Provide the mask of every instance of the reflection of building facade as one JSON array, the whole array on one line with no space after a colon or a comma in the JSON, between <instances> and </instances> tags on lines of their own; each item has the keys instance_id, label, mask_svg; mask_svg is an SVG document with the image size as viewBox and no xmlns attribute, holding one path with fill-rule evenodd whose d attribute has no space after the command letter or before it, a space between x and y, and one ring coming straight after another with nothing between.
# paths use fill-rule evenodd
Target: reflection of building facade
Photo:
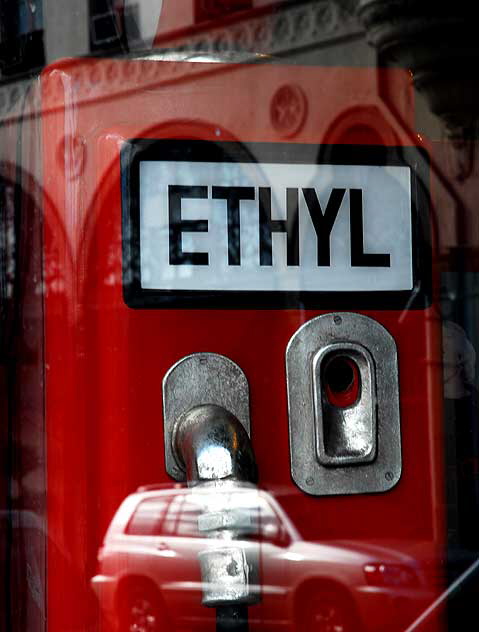
<instances>
[{"instance_id":1,"label":"reflection of building facade","mask_svg":"<svg viewBox=\"0 0 479 632\"><path fill-rule=\"evenodd\" d=\"M349 2L335 2L328 0L295 3L284 10L273 12L274 2L201 3L148 0L136 3L105 0L92 0L88 3L79 3L72 11L66 11L63 5L55 0L22 3L19 17L6 2L2 22L10 37L4 39L5 53L0 58L4 83L0 88L0 118L14 115L22 96L30 82L24 78L38 73L44 65L65 57L104 54L118 56L151 47L153 39L157 33L157 46L215 55L233 52L263 53L280 57L293 54L297 63L307 58L311 63L311 51L317 59L316 63L348 65L352 59L365 65L375 57L365 42L362 30Z\"/></svg>"},{"instance_id":2,"label":"reflection of building facade","mask_svg":"<svg viewBox=\"0 0 479 632\"><path fill-rule=\"evenodd\" d=\"M208 138L235 141L257 137L272 143L300 142L338 146L356 144L387 146L418 144L418 132L430 135L434 275L440 277L443 315L461 325L468 347L478 348L478 266L479 220L474 210L477 176L474 144L467 135L445 143L440 127L414 89L409 74L400 68L376 69L386 63L385 50L370 48L356 10L371 3L333 0L278 3L267 0L137 0L129 2L91 0L67 9L56 0L0 4L0 100L3 231L0 247L5 273L0 280L2 329L2 355L5 391L10 391L4 414L11 420L1 436L12 455L6 460L12 487L2 486L0 503L41 516L34 533L42 549L45 503L44 379L55 381L48 399L50 462L67 474L52 481L50 508L53 526L61 536L50 554L58 563L57 589L75 568L71 586L82 584L86 606L77 623L84 632L97 616L86 581L94 575L96 549L120 500L140 483L157 480L160 425L150 412L159 408L155 399L142 400L140 379L151 352L160 358L151 372L165 370L190 343L195 331L186 318L167 315L165 320L174 332L165 343L152 318L132 309L124 323L118 315L125 262L118 210L121 206L117 149L123 135ZM442 486L442 469L427 465L440 463L441 435L438 424L440 342L439 307L427 322L415 326L408 305L398 320L387 319L386 326L411 341L416 334L420 341L401 350L405 384L418 398L403 399L403 413L422 418L404 446L409 459L421 454L428 485ZM450 550L474 549L478 500L476 402L477 369L469 362L465 397L446 397L448 526ZM359 540L379 536L382 524L399 537L441 539L445 513L439 489L435 497L425 484L403 506L391 506L371 523L362 516L359 502L338 526L334 521L336 510L319 521L324 538L356 528ZM225 321L216 315L209 321L199 312L197 317L207 345L230 347L240 356L257 321L230 313L236 338L219 333ZM272 400L263 407L264 419L280 419L287 406L272 386L282 380L283 357L277 351L276 370L263 357L254 360ZM286 426L273 439L263 434L262 454L272 484L291 484L286 452L282 453L284 472L277 472L269 454L282 442L287 445ZM316 507L307 494L290 503L287 514L304 525L306 541L314 539ZM426 588L438 593L446 584L444 568L437 558L424 571ZM258 329L276 354L278 339L287 343L286 327L265 320ZM27 591L23 632L41 631L43 611L30 608ZM464 360L461 345L448 341L450 355L460 368ZM52 614L53 630L63 630L67 606ZM43 323L55 363L44 365ZM137 430L141 421L151 440L146 442ZM78 513L68 511L72 497L78 505ZM18 632L10 620L1 630ZM73 459L65 458L64 446L72 449ZM373 559L369 572L381 576ZM44 568L34 575L45 583ZM170 89L176 98L160 100ZM51 601L61 605L60 589ZM300 317L287 315L299 327Z\"/></svg>"}]
</instances>

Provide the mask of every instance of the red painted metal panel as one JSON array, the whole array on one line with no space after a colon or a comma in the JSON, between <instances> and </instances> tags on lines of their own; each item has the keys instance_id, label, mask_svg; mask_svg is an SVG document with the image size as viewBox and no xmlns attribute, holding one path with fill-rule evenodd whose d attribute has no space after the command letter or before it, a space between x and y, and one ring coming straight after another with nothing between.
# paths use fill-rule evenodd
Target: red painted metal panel
<instances>
[{"instance_id":1,"label":"red painted metal panel","mask_svg":"<svg viewBox=\"0 0 479 632\"><path fill-rule=\"evenodd\" d=\"M124 304L122 289L120 154L123 141L133 138L171 138L271 142L412 145L408 127L414 115L408 75L402 71L269 65L232 65L139 61L77 60L50 67L42 74L44 163L44 186L51 203L45 205L45 269L56 271L57 280L45 293L45 329L48 531L55 545L48 550L48 632L64 630L72 611L81 628L98 617L97 605L89 591L89 581L96 571L97 549L121 501L141 484L170 483L164 464L161 381L167 370L181 357L200 350L223 354L235 361L250 379L252 438L259 468L260 486L275 496L305 542L348 541L340 546L368 550L374 544L416 560L419 568L427 568L423 601L392 591L381 596L374 588L357 603L368 629L380 629L381 622L410 622L442 588L441 569L445 525L443 492L440 325L435 299L429 309L364 311L392 333L398 345L403 467L401 481L388 493L320 498L304 494L291 482L284 354L289 339L300 325L326 310L207 310L131 309ZM263 629L280 616L292 627L300 621L291 589L283 601L265 592L261 604L251 608L254 629ZM274 99L286 87L290 104L305 108L299 120L279 121ZM396 86L401 124L378 94L378 76ZM314 585L297 594L302 609L314 596ZM272 576L268 580L280 586L285 578ZM191 563L192 582L200 572ZM293 572L290 589L297 588Z\"/></svg>"}]
</instances>

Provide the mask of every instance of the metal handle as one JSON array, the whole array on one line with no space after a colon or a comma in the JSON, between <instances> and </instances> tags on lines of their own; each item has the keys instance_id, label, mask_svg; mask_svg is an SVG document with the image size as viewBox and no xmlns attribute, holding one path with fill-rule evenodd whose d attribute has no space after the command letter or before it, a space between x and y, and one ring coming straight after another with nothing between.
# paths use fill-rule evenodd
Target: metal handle
<instances>
[{"instance_id":1,"label":"metal handle","mask_svg":"<svg viewBox=\"0 0 479 632\"><path fill-rule=\"evenodd\" d=\"M172 445L173 453L181 469L185 471L188 484L193 485L207 481L216 481L229 478L239 481L257 483L257 469L250 440L243 426L234 415L222 407L214 404L198 405L184 413L173 428Z\"/></svg>"},{"instance_id":2,"label":"metal handle","mask_svg":"<svg viewBox=\"0 0 479 632\"><path fill-rule=\"evenodd\" d=\"M203 590L203 605L217 607L217 630L247 630L247 614L244 606L259 602L259 561L257 548L244 546L238 539L243 533L251 531L256 527L251 515L257 508L257 467L249 435L248 386L243 373L231 360L215 354L195 354L181 360L166 375L163 383L165 428L165 446L168 471L176 478L186 480L205 509L198 521L198 529L219 543L199 553ZM225 407L231 405L238 410L247 424Z\"/></svg>"}]
</instances>

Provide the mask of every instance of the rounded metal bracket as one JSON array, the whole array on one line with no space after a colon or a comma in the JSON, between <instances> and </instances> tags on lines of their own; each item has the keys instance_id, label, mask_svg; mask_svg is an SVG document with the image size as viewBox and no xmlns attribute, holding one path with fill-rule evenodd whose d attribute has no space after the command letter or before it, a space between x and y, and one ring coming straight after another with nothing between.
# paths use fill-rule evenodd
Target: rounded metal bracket
<instances>
[{"instance_id":1,"label":"rounded metal bracket","mask_svg":"<svg viewBox=\"0 0 479 632\"><path fill-rule=\"evenodd\" d=\"M163 380L163 400L165 463L168 474L177 481L186 481L186 472L175 456L172 443L177 422L186 413L197 406L212 405L221 406L237 418L250 437L249 390L247 378L239 366L227 357L213 353L195 353L181 359L169 369Z\"/></svg>"},{"instance_id":2,"label":"rounded metal bracket","mask_svg":"<svg viewBox=\"0 0 479 632\"><path fill-rule=\"evenodd\" d=\"M291 461L291 471L294 482L305 492L315 495L356 494L387 491L397 483L401 474L401 444L397 348L393 337L379 322L360 314L343 312L325 314L306 323L292 336L286 351L286 363ZM321 364L330 352L339 353L356 365L360 381L358 398L351 404L344 407L333 405L329 402L321 376Z\"/></svg>"}]
</instances>

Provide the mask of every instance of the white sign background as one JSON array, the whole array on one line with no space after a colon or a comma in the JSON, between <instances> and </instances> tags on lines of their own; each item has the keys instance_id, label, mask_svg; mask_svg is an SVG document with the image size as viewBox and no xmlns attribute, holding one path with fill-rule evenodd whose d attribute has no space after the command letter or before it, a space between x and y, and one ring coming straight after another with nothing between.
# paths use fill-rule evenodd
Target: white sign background
<instances>
[{"instance_id":1,"label":"white sign background","mask_svg":"<svg viewBox=\"0 0 479 632\"><path fill-rule=\"evenodd\" d=\"M410 168L406 166L320 165L257 163L165 161L141 161L140 166L140 244L141 288L146 289L166 290L239 291L403 291L412 289L413 283ZM258 187L270 187L272 195L272 219L286 219L286 188L299 188L299 206L300 266L288 266L286 260L287 233L272 233L272 266L260 265L259 250ZM182 251L187 252L208 252L210 265L169 264L168 185L208 186L208 199L182 199L182 220L208 220L208 233L182 233ZM314 188L324 212L333 187L346 189L330 238L331 266L317 266L317 238L301 188ZM211 186L246 186L255 188L255 200L240 201L241 266L228 265L227 201L211 199ZM364 253L390 254L390 267L351 267L349 211L349 192L351 188L361 189L363 197L363 227Z\"/></svg>"}]
</instances>

